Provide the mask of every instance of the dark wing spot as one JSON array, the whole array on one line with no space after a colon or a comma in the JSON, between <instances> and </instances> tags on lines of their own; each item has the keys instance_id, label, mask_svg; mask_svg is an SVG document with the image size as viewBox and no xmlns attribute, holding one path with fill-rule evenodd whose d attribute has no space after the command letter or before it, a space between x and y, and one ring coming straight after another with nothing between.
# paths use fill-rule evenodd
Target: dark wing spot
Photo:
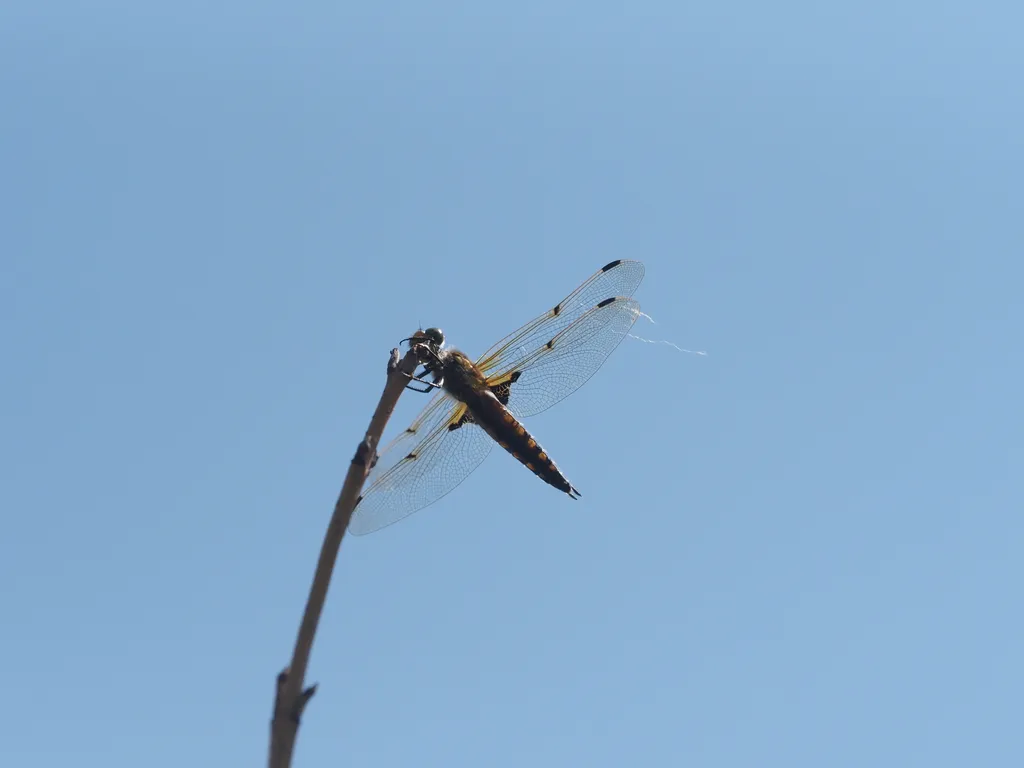
<instances>
[{"instance_id":1,"label":"dark wing spot","mask_svg":"<svg viewBox=\"0 0 1024 768\"><path fill-rule=\"evenodd\" d=\"M509 400L512 384L518 381L522 374L522 371L514 371L508 379L499 384L494 385L490 387L491 391L502 405L507 405Z\"/></svg>"},{"instance_id":2,"label":"dark wing spot","mask_svg":"<svg viewBox=\"0 0 1024 768\"><path fill-rule=\"evenodd\" d=\"M610 297L600 302L597 306L597 308L601 308L606 306L617 301L617 297Z\"/></svg>"},{"instance_id":3,"label":"dark wing spot","mask_svg":"<svg viewBox=\"0 0 1024 768\"><path fill-rule=\"evenodd\" d=\"M408 429L407 427L406 433L410 434L414 434L416 431L416 429L409 427Z\"/></svg>"},{"instance_id":4,"label":"dark wing spot","mask_svg":"<svg viewBox=\"0 0 1024 768\"><path fill-rule=\"evenodd\" d=\"M491 391L502 405L507 405L510 393L510 381L505 381L500 384L494 385L490 387Z\"/></svg>"},{"instance_id":5,"label":"dark wing spot","mask_svg":"<svg viewBox=\"0 0 1024 768\"><path fill-rule=\"evenodd\" d=\"M560 313L561 309L561 305L556 305L553 309L552 311L554 316L556 316Z\"/></svg>"},{"instance_id":6,"label":"dark wing spot","mask_svg":"<svg viewBox=\"0 0 1024 768\"><path fill-rule=\"evenodd\" d=\"M602 267L601 271L606 272L618 266L621 262L621 260L615 260Z\"/></svg>"},{"instance_id":7,"label":"dark wing spot","mask_svg":"<svg viewBox=\"0 0 1024 768\"><path fill-rule=\"evenodd\" d=\"M417 458L417 454L413 453L409 453L405 458L405 460L413 460Z\"/></svg>"},{"instance_id":8,"label":"dark wing spot","mask_svg":"<svg viewBox=\"0 0 1024 768\"><path fill-rule=\"evenodd\" d=\"M551 349L553 348L554 339L551 339L550 341L545 344L546 348Z\"/></svg>"},{"instance_id":9,"label":"dark wing spot","mask_svg":"<svg viewBox=\"0 0 1024 768\"><path fill-rule=\"evenodd\" d=\"M448 430L451 431L458 429L467 424L475 423L472 413L467 409L460 418L448 425Z\"/></svg>"}]
</instances>

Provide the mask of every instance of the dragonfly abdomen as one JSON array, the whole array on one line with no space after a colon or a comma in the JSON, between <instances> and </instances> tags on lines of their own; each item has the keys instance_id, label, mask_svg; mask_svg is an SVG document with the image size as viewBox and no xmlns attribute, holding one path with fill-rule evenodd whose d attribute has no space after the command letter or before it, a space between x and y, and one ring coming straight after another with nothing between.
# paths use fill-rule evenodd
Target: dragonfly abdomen
<instances>
[{"instance_id":1,"label":"dragonfly abdomen","mask_svg":"<svg viewBox=\"0 0 1024 768\"><path fill-rule=\"evenodd\" d=\"M490 392L471 405L477 420L498 443L504 449L542 480L575 499L581 495L560 471L554 462L543 448L510 411L501 404Z\"/></svg>"}]
</instances>

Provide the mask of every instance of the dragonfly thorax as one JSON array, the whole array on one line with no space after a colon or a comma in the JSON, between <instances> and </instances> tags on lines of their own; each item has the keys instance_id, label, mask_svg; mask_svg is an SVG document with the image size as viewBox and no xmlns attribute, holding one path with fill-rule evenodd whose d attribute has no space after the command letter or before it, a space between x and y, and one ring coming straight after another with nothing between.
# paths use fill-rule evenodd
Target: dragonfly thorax
<instances>
[{"instance_id":1,"label":"dragonfly thorax","mask_svg":"<svg viewBox=\"0 0 1024 768\"><path fill-rule=\"evenodd\" d=\"M439 352L436 357L440 363L440 371L444 388L452 395L461 401L465 402L473 396L489 392L486 379L474 363L467 355L456 349L446 349Z\"/></svg>"}]
</instances>

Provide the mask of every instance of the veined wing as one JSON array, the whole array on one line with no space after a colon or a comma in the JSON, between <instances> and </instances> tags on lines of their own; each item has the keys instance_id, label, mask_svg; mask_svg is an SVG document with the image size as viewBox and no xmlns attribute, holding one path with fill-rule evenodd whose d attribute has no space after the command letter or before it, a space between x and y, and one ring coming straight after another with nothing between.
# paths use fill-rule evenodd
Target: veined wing
<instances>
[{"instance_id":1,"label":"veined wing","mask_svg":"<svg viewBox=\"0 0 1024 768\"><path fill-rule=\"evenodd\" d=\"M464 421L466 406L443 392L438 392L412 425L383 450L367 481L367 486L353 513L348 529L353 535L364 535L388 526L433 503L455 488L486 458L494 442L478 424Z\"/></svg>"},{"instance_id":2,"label":"veined wing","mask_svg":"<svg viewBox=\"0 0 1024 768\"><path fill-rule=\"evenodd\" d=\"M481 356L476 363L483 373L489 377L499 371L514 371L542 346L566 330L575 322L605 299L617 297L629 298L633 294L645 275L642 262L630 260L616 260L604 266L554 307L504 338Z\"/></svg>"},{"instance_id":3,"label":"veined wing","mask_svg":"<svg viewBox=\"0 0 1024 768\"><path fill-rule=\"evenodd\" d=\"M574 392L590 379L627 334L639 315L639 303L630 298L606 298L577 317L575 321L525 354L517 353L506 360L499 359L487 379L495 394L517 418L524 418L540 413Z\"/></svg>"}]
</instances>

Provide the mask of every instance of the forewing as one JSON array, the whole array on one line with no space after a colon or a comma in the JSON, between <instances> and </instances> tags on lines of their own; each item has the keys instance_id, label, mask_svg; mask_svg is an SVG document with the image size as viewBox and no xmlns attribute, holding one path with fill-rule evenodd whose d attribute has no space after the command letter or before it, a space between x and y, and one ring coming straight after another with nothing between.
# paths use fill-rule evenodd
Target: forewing
<instances>
[{"instance_id":1,"label":"forewing","mask_svg":"<svg viewBox=\"0 0 1024 768\"><path fill-rule=\"evenodd\" d=\"M493 372L489 377L496 394L504 401L507 396L506 406L517 418L524 418L540 413L574 392L590 379L627 334L639 315L639 303L632 299L607 299L580 316L569 326L514 363Z\"/></svg>"},{"instance_id":2,"label":"forewing","mask_svg":"<svg viewBox=\"0 0 1024 768\"><path fill-rule=\"evenodd\" d=\"M495 372L516 370L543 345L566 330L605 299L618 297L629 298L643 280L644 268L642 262L629 260L616 260L607 265L593 275L554 307L501 340L476 361L477 366L490 378Z\"/></svg>"},{"instance_id":3,"label":"forewing","mask_svg":"<svg viewBox=\"0 0 1024 768\"><path fill-rule=\"evenodd\" d=\"M446 394L439 393L410 427L383 450L367 482L366 488L352 515L348 531L355 535L364 535L388 526L435 502L459 485L486 457L494 442L476 423L463 421L466 407Z\"/></svg>"}]
</instances>

